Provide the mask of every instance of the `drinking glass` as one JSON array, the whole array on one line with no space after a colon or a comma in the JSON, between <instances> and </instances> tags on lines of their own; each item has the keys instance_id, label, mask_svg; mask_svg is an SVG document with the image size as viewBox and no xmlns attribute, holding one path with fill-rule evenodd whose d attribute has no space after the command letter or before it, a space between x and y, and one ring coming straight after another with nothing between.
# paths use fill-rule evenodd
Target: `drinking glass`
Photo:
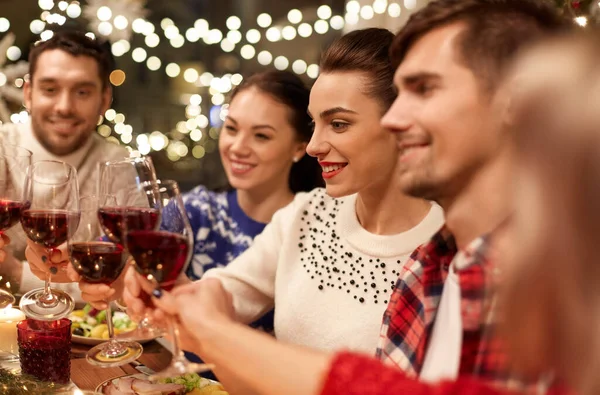
<instances>
[{"instance_id":1,"label":"drinking glass","mask_svg":"<svg viewBox=\"0 0 600 395\"><path fill-rule=\"evenodd\" d=\"M68 245L72 265L76 272L88 283L103 284L109 285L119 278L126 264L127 256L122 245L113 242L100 239L101 231L98 219L98 209L99 197L91 195L80 198L80 208L81 216L78 229L69 240ZM110 301L107 301L106 318L106 323L110 340L95 346L87 352L86 357L89 363L104 367L111 367L124 365L136 359L142 354L143 348L138 342L120 342L114 338L114 333Z\"/></svg>"},{"instance_id":2,"label":"drinking glass","mask_svg":"<svg viewBox=\"0 0 600 395\"><path fill-rule=\"evenodd\" d=\"M41 380L64 384L70 381L71 323L69 319L64 318L54 321L40 321L32 319L23 320L17 324L17 332L21 369L22 373L34 376Z\"/></svg>"},{"instance_id":3,"label":"drinking glass","mask_svg":"<svg viewBox=\"0 0 600 395\"><path fill-rule=\"evenodd\" d=\"M135 230L156 230L160 224L160 212L161 204L156 182L156 173L150 157L137 157L103 163L99 167L100 180L99 205L98 216L102 229L108 238L114 243L124 245L122 233L124 228ZM149 316L145 315L138 324L137 329L117 336L120 340L141 340L159 337L165 333L162 329L154 327Z\"/></svg>"},{"instance_id":4,"label":"drinking glass","mask_svg":"<svg viewBox=\"0 0 600 395\"><path fill-rule=\"evenodd\" d=\"M123 231L128 250L135 260L135 267L137 271L152 288L160 288L169 291L174 287L179 276L184 273L190 261L193 247L193 236L192 231L177 183L171 180L158 181L160 195L162 203L161 224L159 230L146 230L132 229L125 227ZM177 376L187 373L207 371L212 369L213 365L191 363L186 358L180 347L179 336L179 329L175 319L168 319L170 329L173 339L173 357L170 364L166 369L151 376L151 380Z\"/></svg>"},{"instance_id":5,"label":"drinking glass","mask_svg":"<svg viewBox=\"0 0 600 395\"><path fill-rule=\"evenodd\" d=\"M5 232L16 224L20 219L21 212L26 203L23 199L23 186L26 172L31 162L31 151L16 145L0 143L0 234ZM14 304L16 300L12 294L6 290L0 288L0 309Z\"/></svg>"},{"instance_id":6,"label":"drinking glass","mask_svg":"<svg viewBox=\"0 0 600 395\"><path fill-rule=\"evenodd\" d=\"M37 162L30 166L26 176L23 195L27 205L22 212L20 220L27 237L35 243L44 247L48 252L44 255L49 257L53 250L64 244L77 228L79 220L79 197L77 175L74 167L65 162L49 160ZM23 295L20 301L20 308L28 317L40 320L56 320L68 315L74 309L74 301L65 291L50 288L51 274L56 274L58 269L52 266L46 276L44 288L32 290Z\"/></svg>"}]
</instances>

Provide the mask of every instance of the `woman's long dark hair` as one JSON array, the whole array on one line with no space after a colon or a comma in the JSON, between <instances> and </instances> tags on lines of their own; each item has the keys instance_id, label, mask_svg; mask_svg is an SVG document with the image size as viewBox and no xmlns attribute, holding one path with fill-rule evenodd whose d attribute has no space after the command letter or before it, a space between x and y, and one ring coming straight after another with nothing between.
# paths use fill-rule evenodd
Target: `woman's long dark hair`
<instances>
[{"instance_id":1,"label":"woman's long dark hair","mask_svg":"<svg viewBox=\"0 0 600 395\"><path fill-rule=\"evenodd\" d=\"M267 94L289 108L290 122L299 141L309 142L312 136L311 120L307 112L310 92L298 76L290 72L284 71L270 70L255 74L244 80L234 91L231 96L231 100L242 91L254 87ZM317 187L323 186L322 171L316 159L304 154L300 160L292 165L289 177L289 186L292 192L309 191Z\"/></svg>"}]
</instances>

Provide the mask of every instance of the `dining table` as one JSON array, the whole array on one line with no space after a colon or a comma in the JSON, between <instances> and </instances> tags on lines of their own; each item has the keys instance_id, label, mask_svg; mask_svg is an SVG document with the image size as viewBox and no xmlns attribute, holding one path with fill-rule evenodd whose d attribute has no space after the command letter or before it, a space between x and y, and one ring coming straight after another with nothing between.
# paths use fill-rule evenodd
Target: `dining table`
<instances>
[{"instance_id":1,"label":"dining table","mask_svg":"<svg viewBox=\"0 0 600 395\"><path fill-rule=\"evenodd\" d=\"M86 361L85 353L92 347L74 343L72 344L71 355L71 380L80 390L95 390L101 384L107 380L127 375L143 373L139 369L140 364L144 365L148 368L154 371L158 371L168 366L170 362L172 355L170 351L158 341L154 340L143 345L144 351L137 361L118 367L109 367L109 368L92 365Z\"/></svg>"}]
</instances>

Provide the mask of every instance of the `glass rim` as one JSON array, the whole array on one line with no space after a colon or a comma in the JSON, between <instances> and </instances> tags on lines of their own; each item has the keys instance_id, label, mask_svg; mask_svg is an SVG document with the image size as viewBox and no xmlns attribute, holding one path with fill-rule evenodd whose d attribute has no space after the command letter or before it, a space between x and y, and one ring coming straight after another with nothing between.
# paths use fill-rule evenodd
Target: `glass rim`
<instances>
[{"instance_id":1,"label":"glass rim","mask_svg":"<svg viewBox=\"0 0 600 395\"><path fill-rule=\"evenodd\" d=\"M32 151L29 150L19 145L10 143L0 142L0 146L9 147L16 149L18 152L13 155L7 154L4 153L0 155L0 157L4 156L5 157L32 157Z\"/></svg>"},{"instance_id":2,"label":"glass rim","mask_svg":"<svg viewBox=\"0 0 600 395\"><path fill-rule=\"evenodd\" d=\"M72 181L74 178L77 179L77 171L75 167L68 163L63 161L57 160L41 160L33 163L29 165L27 173L28 177L32 177L35 182L39 184L45 185L56 186L64 185ZM55 182L48 182L37 178L32 174L36 169L42 165L50 163L60 165L69 169L68 173L65 180L58 180Z\"/></svg>"},{"instance_id":3,"label":"glass rim","mask_svg":"<svg viewBox=\"0 0 600 395\"><path fill-rule=\"evenodd\" d=\"M17 329L20 330L34 332L45 333L49 333L57 331L63 330L67 327L70 327L72 323L70 319L66 318L62 318L56 321L60 322L58 326L52 328L36 329L29 327L29 321L39 321L32 318L27 318L24 320L22 320L17 323ZM23 325L27 325L27 327L23 327Z\"/></svg>"},{"instance_id":4,"label":"glass rim","mask_svg":"<svg viewBox=\"0 0 600 395\"><path fill-rule=\"evenodd\" d=\"M152 160L150 156L140 156L138 157L126 157L119 159L118 159L102 162L98 165L109 166L107 165L129 164L141 163L142 162L148 161L152 162Z\"/></svg>"}]
</instances>

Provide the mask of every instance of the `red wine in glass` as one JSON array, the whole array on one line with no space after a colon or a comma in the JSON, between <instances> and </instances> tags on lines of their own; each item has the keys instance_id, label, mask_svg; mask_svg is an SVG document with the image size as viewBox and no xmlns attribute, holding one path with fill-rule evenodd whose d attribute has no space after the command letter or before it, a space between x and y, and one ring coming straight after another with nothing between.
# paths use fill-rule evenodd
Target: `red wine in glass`
<instances>
[{"instance_id":1,"label":"red wine in glass","mask_svg":"<svg viewBox=\"0 0 600 395\"><path fill-rule=\"evenodd\" d=\"M21 224L28 238L38 244L42 245L47 248L55 248L66 242L69 236L69 231L77 227L79 220L78 214L68 212L63 210L33 210L27 209L22 212L21 217Z\"/></svg>"},{"instance_id":2,"label":"red wine in glass","mask_svg":"<svg viewBox=\"0 0 600 395\"><path fill-rule=\"evenodd\" d=\"M3 232L9 229L17 223L19 222L21 215L22 210L27 207L27 203L19 201L5 200L3 198L0 202L0 232Z\"/></svg>"},{"instance_id":3,"label":"red wine in glass","mask_svg":"<svg viewBox=\"0 0 600 395\"><path fill-rule=\"evenodd\" d=\"M28 239L45 250L42 258L51 254L53 250L66 243L78 227L80 218L78 182L76 168L64 162L52 160L42 160L36 162L28 167L23 190L22 201L28 202L28 207L21 212L21 225ZM43 288L31 290L23 295L19 302L20 309L30 318L46 321L54 321L68 315L74 309L74 300L69 294L59 289L52 289L50 285L52 276L57 272L57 267L51 264L46 276Z\"/></svg>"},{"instance_id":4,"label":"red wine in glass","mask_svg":"<svg viewBox=\"0 0 600 395\"><path fill-rule=\"evenodd\" d=\"M127 242L128 250L135 260L137 270L146 277L160 285L160 287L168 291L173 288L177 279L187 262L190 247L188 238L183 235L174 233L159 231L130 231L127 235Z\"/></svg>"},{"instance_id":5,"label":"red wine in glass","mask_svg":"<svg viewBox=\"0 0 600 395\"><path fill-rule=\"evenodd\" d=\"M133 207L103 207L98 210L99 220L103 230L109 239L115 243L123 244L123 226L127 229L144 230L153 230L157 228L159 224L159 211L153 208Z\"/></svg>"},{"instance_id":6,"label":"red wine in glass","mask_svg":"<svg viewBox=\"0 0 600 395\"><path fill-rule=\"evenodd\" d=\"M31 163L32 152L22 147L10 144L4 142L0 142L0 234L4 233L17 223L19 222L21 210L27 200L23 194L23 180ZM15 303L16 299L8 290L0 289L0 308L4 308ZM5 278L2 285L9 285Z\"/></svg>"},{"instance_id":7,"label":"red wine in glass","mask_svg":"<svg viewBox=\"0 0 600 395\"><path fill-rule=\"evenodd\" d=\"M76 272L85 279L88 283L98 283L111 284L119 277L126 264L126 255L121 245L108 242L94 241L88 242L75 242L70 244L69 248L72 265Z\"/></svg>"}]
</instances>

